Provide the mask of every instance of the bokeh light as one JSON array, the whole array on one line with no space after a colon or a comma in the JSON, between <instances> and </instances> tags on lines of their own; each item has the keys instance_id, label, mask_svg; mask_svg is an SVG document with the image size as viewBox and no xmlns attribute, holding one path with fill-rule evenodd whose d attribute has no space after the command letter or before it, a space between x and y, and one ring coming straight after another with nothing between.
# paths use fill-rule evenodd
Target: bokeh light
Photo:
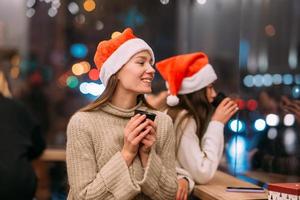
<instances>
[{"instance_id":1,"label":"bokeh light","mask_svg":"<svg viewBox=\"0 0 300 200\"><path fill-rule=\"evenodd\" d=\"M69 76L66 81L67 86L71 88L76 88L78 84L78 79L74 76Z\"/></svg>"},{"instance_id":2,"label":"bokeh light","mask_svg":"<svg viewBox=\"0 0 300 200\"><path fill-rule=\"evenodd\" d=\"M94 0L85 0L83 4L84 9L88 12L91 12L92 11L96 8L96 4Z\"/></svg>"},{"instance_id":3,"label":"bokeh light","mask_svg":"<svg viewBox=\"0 0 300 200\"><path fill-rule=\"evenodd\" d=\"M81 43L77 43L72 45L71 44L70 52L73 57L78 58L84 58L86 57L88 52L88 48L86 47L87 46Z\"/></svg>"},{"instance_id":4,"label":"bokeh light","mask_svg":"<svg viewBox=\"0 0 300 200\"><path fill-rule=\"evenodd\" d=\"M245 129L245 125L241 120L233 119L235 120L230 120L229 122L229 126L230 130L237 133L237 132L241 132Z\"/></svg>"},{"instance_id":5,"label":"bokeh light","mask_svg":"<svg viewBox=\"0 0 300 200\"><path fill-rule=\"evenodd\" d=\"M261 131L265 130L266 126L266 123L264 119L257 119L254 123L254 127L257 131Z\"/></svg>"},{"instance_id":6,"label":"bokeh light","mask_svg":"<svg viewBox=\"0 0 300 200\"><path fill-rule=\"evenodd\" d=\"M273 140L277 137L278 133L277 129L275 128L270 128L268 131L267 135L269 139Z\"/></svg>"},{"instance_id":7,"label":"bokeh light","mask_svg":"<svg viewBox=\"0 0 300 200\"><path fill-rule=\"evenodd\" d=\"M275 114L268 114L266 117L266 121L269 127L270 126L277 126L279 123L279 116Z\"/></svg>"},{"instance_id":8,"label":"bokeh light","mask_svg":"<svg viewBox=\"0 0 300 200\"><path fill-rule=\"evenodd\" d=\"M300 87L298 86L294 86L292 89L292 94L293 98L294 98L298 99L300 96Z\"/></svg>"},{"instance_id":9,"label":"bokeh light","mask_svg":"<svg viewBox=\"0 0 300 200\"><path fill-rule=\"evenodd\" d=\"M99 70L98 70L94 68L95 69L90 70L89 74L88 75L90 79L95 81L99 79Z\"/></svg>"},{"instance_id":10,"label":"bokeh light","mask_svg":"<svg viewBox=\"0 0 300 200\"><path fill-rule=\"evenodd\" d=\"M79 8L78 4L74 2L70 2L68 6L68 9L70 13L74 15L78 13L79 12Z\"/></svg>"},{"instance_id":11,"label":"bokeh light","mask_svg":"<svg viewBox=\"0 0 300 200\"><path fill-rule=\"evenodd\" d=\"M283 121L285 126L293 126L295 122L295 116L292 114L286 114L284 117L284 121Z\"/></svg>"}]
</instances>

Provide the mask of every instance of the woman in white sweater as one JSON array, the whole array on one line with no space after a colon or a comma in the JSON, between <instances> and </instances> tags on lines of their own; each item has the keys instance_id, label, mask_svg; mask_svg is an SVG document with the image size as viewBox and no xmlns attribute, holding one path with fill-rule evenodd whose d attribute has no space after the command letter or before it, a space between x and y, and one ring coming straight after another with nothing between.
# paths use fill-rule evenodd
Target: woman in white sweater
<instances>
[{"instance_id":1,"label":"woman in white sweater","mask_svg":"<svg viewBox=\"0 0 300 200\"><path fill-rule=\"evenodd\" d=\"M190 178L179 178L179 182L177 195L177 199L186 199L188 191L191 192L195 184L205 184L211 179L216 171L223 152L224 142L224 138L223 133L224 125L238 109L237 104L229 98L225 98L215 110L213 108L211 104L217 95L215 90L213 84L217 77L205 54L201 52L180 55L166 59L157 63L157 69L165 80L168 88L169 94L166 100L168 107L167 112L173 120L176 136L177 173L184 169L189 173Z\"/></svg>"},{"instance_id":2,"label":"woman in white sweater","mask_svg":"<svg viewBox=\"0 0 300 200\"><path fill-rule=\"evenodd\" d=\"M114 34L112 39L99 43L95 56L95 62L100 71L100 79L106 88L103 93L97 100L73 115L68 125L67 132L67 169L70 188L68 199L127 200L136 199L171 200L175 199L177 188L177 177L175 169L175 146L174 131L172 121L166 114L152 110L145 100L144 93L151 93L151 83L154 77L155 70L153 69L154 57L152 50L144 41L134 36L132 30L128 28L122 33ZM155 122L143 115L133 113L137 109L151 112L156 114Z\"/></svg>"}]
</instances>

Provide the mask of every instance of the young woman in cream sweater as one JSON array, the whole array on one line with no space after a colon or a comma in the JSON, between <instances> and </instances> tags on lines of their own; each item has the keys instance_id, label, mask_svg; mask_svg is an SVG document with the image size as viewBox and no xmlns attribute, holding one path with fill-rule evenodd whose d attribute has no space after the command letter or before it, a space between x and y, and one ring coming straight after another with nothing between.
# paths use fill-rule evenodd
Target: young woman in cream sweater
<instances>
[{"instance_id":1,"label":"young woman in cream sweater","mask_svg":"<svg viewBox=\"0 0 300 200\"><path fill-rule=\"evenodd\" d=\"M68 199L114 199L122 200L137 199L172 200L176 197L177 185L177 177L175 169L175 142L173 126L171 118L160 112L154 110L145 102L144 93L151 93L151 83L154 77L155 70L153 69L154 57L152 50L143 40L135 37L129 28L122 33L114 34L112 39L99 43L95 56L95 62L100 71L100 79L106 88L101 96L94 102L72 116L67 129L67 169L70 188ZM136 109L152 112L156 114L156 118L154 122L148 119L143 115L133 115Z\"/></svg>"}]
</instances>

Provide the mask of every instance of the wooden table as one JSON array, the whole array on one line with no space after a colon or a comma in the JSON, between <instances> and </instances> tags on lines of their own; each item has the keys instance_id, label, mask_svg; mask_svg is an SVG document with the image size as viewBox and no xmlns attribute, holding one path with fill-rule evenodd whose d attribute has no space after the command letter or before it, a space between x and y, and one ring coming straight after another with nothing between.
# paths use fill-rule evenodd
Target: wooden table
<instances>
[{"instance_id":1,"label":"wooden table","mask_svg":"<svg viewBox=\"0 0 300 200\"><path fill-rule=\"evenodd\" d=\"M194 189L194 195L202 200L240 200L261 199L267 199L267 191L264 193L253 193L231 192L226 192L226 187L229 186L234 186L253 187L257 187L256 185L240 180L230 175L220 171L217 171L214 177L208 184L202 185L196 185Z\"/></svg>"}]
</instances>

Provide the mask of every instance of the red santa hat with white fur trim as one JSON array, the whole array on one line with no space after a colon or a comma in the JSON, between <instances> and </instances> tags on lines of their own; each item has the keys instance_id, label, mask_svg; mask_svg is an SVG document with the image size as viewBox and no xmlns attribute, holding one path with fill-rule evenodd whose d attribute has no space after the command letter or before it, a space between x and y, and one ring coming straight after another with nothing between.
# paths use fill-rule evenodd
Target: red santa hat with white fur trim
<instances>
[{"instance_id":1,"label":"red santa hat with white fur trim","mask_svg":"<svg viewBox=\"0 0 300 200\"><path fill-rule=\"evenodd\" d=\"M170 106L174 106L178 105L179 101L178 94L187 94L192 93L201 89L205 87L214 82L217 78L216 74L213 68L209 63L207 55L201 52L197 52L195 53L180 55L168 58L157 63L156 66L157 69L164 79L170 94L167 98L167 104Z\"/></svg>"},{"instance_id":2,"label":"red santa hat with white fur trim","mask_svg":"<svg viewBox=\"0 0 300 200\"><path fill-rule=\"evenodd\" d=\"M101 41L98 45L94 58L94 61L97 67L100 71L100 79L102 83L106 86L108 82L110 77L117 72L129 61L131 57L140 52L146 49L150 53L151 57L151 64L154 64L155 61L154 54L150 46L143 40L135 36L131 28L126 28L122 33L118 32L113 33L110 40Z\"/></svg>"}]
</instances>

